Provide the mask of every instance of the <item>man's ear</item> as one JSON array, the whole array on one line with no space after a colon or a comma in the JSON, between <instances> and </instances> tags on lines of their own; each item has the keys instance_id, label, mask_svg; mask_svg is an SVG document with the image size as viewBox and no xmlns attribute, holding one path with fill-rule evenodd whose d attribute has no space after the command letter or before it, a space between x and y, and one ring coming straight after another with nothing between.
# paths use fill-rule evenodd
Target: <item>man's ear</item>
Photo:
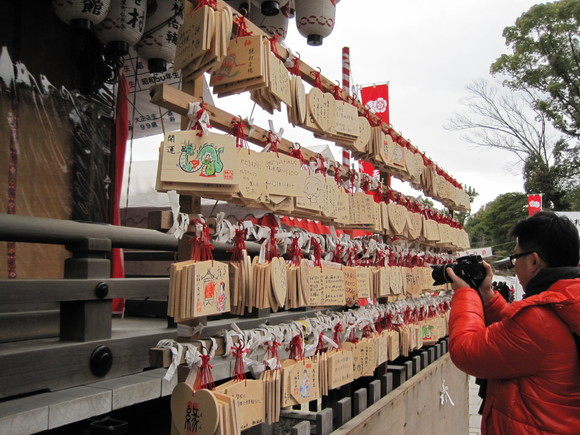
<instances>
[{"instance_id":1,"label":"man's ear","mask_svg":"<svg viewBox=\"0 0 580 435\"><path fill-rule=\"evenodd\" d=\"M533 266L540 268L547 267L547 266L541 257L535 252L532 255L532 262Z\"/></svg>"}]
</instances>

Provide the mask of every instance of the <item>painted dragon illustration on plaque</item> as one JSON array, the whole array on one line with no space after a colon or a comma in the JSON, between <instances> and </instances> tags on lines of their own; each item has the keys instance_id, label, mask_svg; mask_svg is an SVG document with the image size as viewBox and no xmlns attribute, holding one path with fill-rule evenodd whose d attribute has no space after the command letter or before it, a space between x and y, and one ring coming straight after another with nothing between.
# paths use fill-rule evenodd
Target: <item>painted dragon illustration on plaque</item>
<instances>
[{"instance_id":1,"label":"painted dragon illustration on plaque","mask_svg":"<svg viewBox=\"0 0 580 435\"><path fill-rule=\"evenodd\" d=\"M223 170L223 164L219 155L224 152L224 147L216 148L214 144L206 143L202 145L196 154L196 147L190 143L181 147L181 153L179 159L179 167L184 171L190 173L194 173L199 171L199 176L206 177L214 177Z\"/></svg>"}]
</instances>

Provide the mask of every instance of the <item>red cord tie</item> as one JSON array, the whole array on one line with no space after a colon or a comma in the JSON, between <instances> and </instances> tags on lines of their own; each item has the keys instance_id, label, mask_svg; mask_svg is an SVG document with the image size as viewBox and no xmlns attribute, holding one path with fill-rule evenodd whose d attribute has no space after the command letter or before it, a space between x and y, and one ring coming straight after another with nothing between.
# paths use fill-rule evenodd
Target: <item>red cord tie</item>
<instances>
[{"instance_id":1,"label":"red cord tie","mask_svg":"<svg viewBox=\"0 0 580 435\"><path fill-rule=\"evenodd\" d=\"M237 30L236 31L236 39L239 37L243 37L252 35L252 32L248 29L247 24L245 17L241 15L237 15L234 19L233 21L236 26Z\"/></svg>"},{"instance_id":2,"label":"red cord tie","mask_svg":"<svg viewBox=\"0 0 580 435\"><path fill-rule=\"evenodd\" d=\"M311 71L311 73L314 78L314 86L324 92L324 91L321 78L321 73L317 71Z\"/></svg>"},{"instance_id":3,"label":"red cord tie","mask_svg":"<svg viewBox=\"0 0 580 435\"><path fill-rule=\"evenodd\" d=\"M280 143L280 139L274 132L270 131L268 131L266 137L265 142L264 140L265 145L270 145L269 152L275 152L279 157L278 147Z\"/></svg>"},{"instance_id":4,"label":"red cord tie","mask_svg":"<svg viewBox=\"0 0 580 435\"><path fill-rule=\"evenodd\" d=\"M327 173L323 156L320 154L318 154L319 166L317 170L316 171L317 173L321 173L326 179Z\"/></svg>"},{"instance_id":5,"label":"red cord tie","mask_svg":"<svg viewBox=\"0 0 580 435\"><path fill-rule=\"evenodd\" d=\"M359 341L356 337L356 328L351 328L350 336L348 341L351 343L355 344L359 342ZM350 323L349 322L349 326L351 326L354 324Z\"/></svg>"},{"instance_id":6,"label":"red cord tie","mask_svg":"<svg viewBox=\"0 0 580 435\"><path fill-rule=\"evenodd\" d=\"M249 147L244 129L244 125L242 121L236 118L232 118L232 133L235 138L237 148L244 148L249 149Z\"/></svg>"},{"instance_id":7,"label":"red cord tie","mask_svg":"<svg viewBox=\"0 0 580 435\"><path fill-rule=\"evenodd\" d=\"M267 262L271 262L272 258L278 257L277 242L276 240L277 228L273 226L270 226L270 238L268 244L267 246L266 244L266 253L265 258Z\"/></svg>"},{"instance_id":8,"label":"red cord tie","mask_svg":"<svg viewBox=\"0 0 580 435\"><path fill-rule=\"evenodd\" d=\"M248 349L244 349L244 346L242 342L240 342L235 346L231 348L233 355L235 358L234 371L233 376L236 381L241 381L246 379L245 371L245 367L243 357L244 354L248 353Z\"/></svg>"},{"instance_id":9,"label":"red cord tie","mask_svg":"<svg viewBox=\"0 0 580 435\"><path fill-rule=\"evenodd\" d=\"M341 87L337 85L331 84L331 92L335 99L336 100L343 100Z\"/></svg>"},{"instance_id":10,"label":"red cord tie","mask_svg":"<svg viewBox=\"0 0 580 435\"><path fill-rule=\"evenodd\" d=\"M381 315L379 315L375 323L375 328L378 334L381 334L383 330L383 316Z\"/></svg>"},{"instance_id":11,"label":"red cord tie","mask_svg":"<svg viewBox=\"0 0 580 435\"><path fill-rule=\"evenodd\" d=\"M303 348L302 344L302 340L300 334L298 334L292 338L290 345L290 352L289 359L293 359L297 361L303 360L304 358Z\"/></svg>"},{"instance_id":12,"label":"red cord tie","mask_svg":"<svg viewBox=\"0 0 580 435\"><path fill-rule=\"evenodd\" d=\"M291 262L294 266L299 266L301 261L303 257L302 251L299 245L299 238L298 236L294 236L293 235L291 244L289 248L288 249L288 255Z\"/></svg>"},{"instance_id":13,"label":"red cord tie","mask_svg":"<svg viewBox=\"0 0 580 435\"><path fill-rule=\"evenodd\" d=\"M273 340L268 346L267 344L266 355L266 359L271 359L275 358L276 360L276 364L275 369L279 369L281 366L280 364L279 353L278 349L281 344L280 342Z\"/></svg>"},{"instance_id":14,"label":"red cord tie","mask_svg":"<svg viewBox=\"0 0 580 435\"><path fill-rule=\"evenodd\" d=\"M281 59L281 57L278 51L277 47L280 36L279 34L275 34L268 38L268 39L270 43L270 49L273 54L279 59Z\"/></svg>"},{"instance_id":15,"label":"red cord tie","mask_svg":"<svg viewBox=\"0 0 580 435\"><path fill-rule=\"evenodd\" d=\"M374 190L373 198L376 203L380 203L384 201L384 200L380 186L376 186L378 187Z\"/></svg>"},{"instance_id":16,"label":"red cord tie","mask_svg":"<svg viewBox=\"0 0 580 435\"><path fill-rule=\"evenodd\" d=\"M206 111L207 103L203 102L200 103L200 108L196 113L197 120L196 121L191 128L191 130L197 130L197 131L196 135L199 137L203 136L203 128L200 121L205 111ZM208 122L207 128L211 128L211 126Z\"/></svg>"},{"instance_id":17,"label":"red cord tie","mask_svg":"<svg viewBox=\"0 0 580 435\"><path fill-rule=\"evenodd\" d=\"M319 242L316 237L311 237L311 243L313 246L313 261L315 266L323 268L322 267L322 248Z\"/></svg>"},{"instance_id":18,"label":"red cord tie","mask_svg":"<svg viewBox=\"0 0 580 435\"><path fill-rule=\"evenodd\" d=\"M349 250L347 261L347 266L355 266L359 265L357 250L357 248L353 246Z\"/></svg>"},{"instance_id":19,"label":"red cord tie","mask_svg":"<svg viewBox=\"0 0 580 435\"><path fill-rule=\"evenodd\" d=\"M291 74L296 76L299 77L301 76L300 65L300 59L297 57L293 57L293 65L289 70Z\"/></svg>"},{"instance_id":20,"label":"red cord tie","mask_svg":"<svg viewBox=\"0 0 580 435\"><path fill-rule=\"evenodd\" d=\"M247 234L247 230L242 228L238 228L240 229L235 229L235 233L233 241L234 243L233 249L226 251L232 253L230 261L234 262L238 262L242 260L242 253L246 248L245 238Z\"/></svg>"},{"instance_id":21,"label":"red cord tie","mask_svg":"<svg viewBox=\"0 0 580 435\"><path fill-rule=\"evenodd\" d=\"M217 10L217 1L215 0L197 0L197 3L193 11L195 11L199 9L204 6L208 6L214 10L214 11Z\"/></svg>"},{"instance_id":22,"label":"red cord tie","mask_svg":"<svg viewBox=\"0 0 580 435\"><path fill-rule=\"evenodd\" d=\"M338 348L338 349L342 349L342 346L341 333L343 330L342 323L338 323L334 326L333 341L337 344Z\"/></svg>"},{"instance_id":23,"label":"red cord tie","mask_svg":"<svg viewBox=\"0 0 580 435\"><path fill-rule=\"evenodd\" d=\"M320 332L318 339L318 343L316 349L315 354L321 354L327 351L327 349L324 343L324 333L322 332Z\"/></svg>"},{"instance_id":24,"label":"red cord tie","mask_svg":"<svg viewBox=\"0 0 580 435\"><path fill-rule=\"evenodd\" d=\"M194 383L193 390L196 391L203 388L211 390L215 389L215 385L212 372L213 367L210 363L210 355L201 355L202 363L198 371L196 379Z\"/></svg>"},{"instance_id":25,"label":"red cord tie","mask_svg":"<svg viewBox=\"0 0 580 435\"><path fill-rule=\"evenodd\" d=\"M293 148L289 155L299 160L301 165L301 169L305 169L308 168L308 164L301 151L300 148Z\"/></svg>"},{"instance_id":26,"label":"red cord tie","mask_svg":"<svg viewBox=\"0 0 580 435\"><path fill-rule=\"evenodd\" d=\"M342 258L343 248L340 242L337 242L336 248L334 250L333 255L332 262L337 263L342 263Z\"/></svg>"},{"instance_id":27,"label":"red cord tie","mask_svg":"<svg viewBox=\"0 0 580 435\"><path fill-rule=\"evenodd\" d=\"M211 242L210 231L206 224L197 219L196 218L193 222L194 225L201 224L202 228L199 237L194 236L190 238L189 242L192 246L190 259L194 261L204 261L213 260L212 249L213 251L213 246Z\"/></svg>"}]
</instances>

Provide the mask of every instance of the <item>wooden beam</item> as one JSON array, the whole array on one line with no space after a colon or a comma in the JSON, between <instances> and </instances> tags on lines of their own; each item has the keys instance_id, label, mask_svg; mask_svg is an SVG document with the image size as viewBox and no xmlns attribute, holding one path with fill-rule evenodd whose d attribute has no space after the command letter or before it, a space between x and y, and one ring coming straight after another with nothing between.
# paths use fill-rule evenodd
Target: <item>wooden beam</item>
<instances>
[{"instance_id":1,"label":"wooden beam","mask_svg":"<svg viewBox=\"0 0 580 435\"><path fill-rule=\"evenodd\" d=\"M151 102L172 111L182 115L187 115L189 104L194 102L201 103L203 99L194 97L184 92L165 84L153 85L150 90ZM212 105L207 104L206 109L210 116L212 126L220 130L230 134L232 133L232 119L237 117L227 112ZM263 147L265 145L264 141L267 135L268 130L255 125L254 130L247 136L247 140L252 143ZM292 142L283 138L278 146L278 150L288 155L292 150ZM303 148L301 150L305 159L315 158L319 155L307 149Z\"/></svg>"}]
</instances>

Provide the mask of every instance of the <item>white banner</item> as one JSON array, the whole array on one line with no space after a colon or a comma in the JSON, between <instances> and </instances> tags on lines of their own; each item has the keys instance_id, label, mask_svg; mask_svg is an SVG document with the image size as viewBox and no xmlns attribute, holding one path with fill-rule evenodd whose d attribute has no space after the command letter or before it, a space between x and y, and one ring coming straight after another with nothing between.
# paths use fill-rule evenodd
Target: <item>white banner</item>
<instances>
[{"instance_id":1,"label":"white banner","mask_svg":"<svg viewBox=\"0 0 580 435\"><path fill-rule=\"evenodd\" d=\"M123 70L129 86L129 108L130 132L133 127L133 139L140 138L162 133L162 121L165 131L179 130L181 117L173 112L162 108L150 102L149 90L153 84L166 84L180 89L180 73L169 68L165 73L151 74L143 60L139 58L134 50L130 48L130 52L124 59Z\"/></svg>"},{"instance_id":2,"label":"white banner","mask_svg":"<svg viewBox=\"0 0 580 435\"><path fill-rule=\"evenodd\" d=\"M483 258L491 257L493 255L492 252L492 247L483 247L485 248L471 249L470 250L456 252L458 257L462 256L471 255L479 255Z\"/></svg>"},{"instance_id":3,"label":"white banner","mask_svg":"<svg viewBox=\"0 0 580 435\"><path fill-rule=\"evenodd\" d=\"M580 211L556 211L555 213L558 215L565 216L569 218L576 227L579 233L580 233Z\"/></svg>"}]
</instances>

